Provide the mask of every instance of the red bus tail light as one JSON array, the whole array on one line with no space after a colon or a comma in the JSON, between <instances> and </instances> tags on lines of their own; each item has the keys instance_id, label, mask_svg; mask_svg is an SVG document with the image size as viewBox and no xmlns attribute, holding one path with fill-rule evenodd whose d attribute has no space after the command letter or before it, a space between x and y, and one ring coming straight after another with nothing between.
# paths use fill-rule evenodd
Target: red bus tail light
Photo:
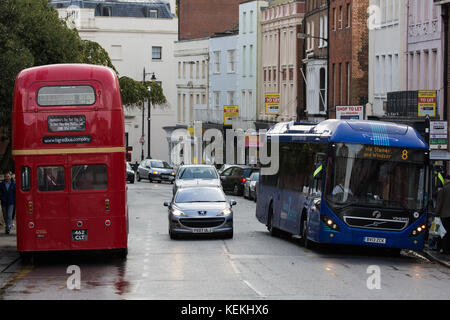
<instances>
[{"instance_id":1,"label":"red bus tail light","mask_svg":"<svg viewBox=\"0 0 450 320\"><path fill-rule=\"evenodd\" d=\"M33 202L29 201L28 204L28 213L31 214L33 213Z\"/></svg>"},{"instance_id":2,"label":"red bus tail light","mask_svg":"<svg viewBox=\"0 0 450 320\"><path fill-rule=\"evenodd\" d=\"M105 201L105 211L110 211L110 201L111 200L107 199Z\"/></svg>"},{"instance_id":3,"label":"red bus tail light","mask_svg":"<svg viewBox=\"0 0 450 320\"><path fill-rule=\"evenodd\" d=\"M33 229L34 227L34 223L33 222L29 222L28 225L29 229Z\"/></svg>"}]
</instances>

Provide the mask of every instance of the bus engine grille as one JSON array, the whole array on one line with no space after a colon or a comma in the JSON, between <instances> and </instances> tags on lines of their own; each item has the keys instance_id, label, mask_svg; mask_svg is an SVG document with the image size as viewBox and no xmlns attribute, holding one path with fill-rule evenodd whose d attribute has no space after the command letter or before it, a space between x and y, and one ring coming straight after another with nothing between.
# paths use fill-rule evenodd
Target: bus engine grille
<instances>
[{"instance_id":1,"label":"bus engine grille","mask_svg":"<svg viewBox=\"0 0 450 320\"><path fill-rule=\"evenodd\" d=\"M361 217L345 216L344 219L345 223L351 227L370 229L389 230L400 231L406 228L410 220L401 221L397 220L383 219L367 218Z\"/></svg>"}]
</instances>

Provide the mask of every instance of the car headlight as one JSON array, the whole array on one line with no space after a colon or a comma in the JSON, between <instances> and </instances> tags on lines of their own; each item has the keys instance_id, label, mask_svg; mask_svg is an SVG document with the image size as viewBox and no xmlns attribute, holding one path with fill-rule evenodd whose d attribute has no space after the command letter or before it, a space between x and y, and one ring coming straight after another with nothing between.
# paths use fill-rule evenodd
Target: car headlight
<instances>
[{"instance_id":1,"label":"car headlight","mask_svg":"<svg viewBox=\"0 0 450 320\"><path fill-rule=\"evenodd\" d=\"M158 171L154 171L151 173L155 174L159 174L159 172Z\"/></svg>"},{"instance_id":2,"label":"car headlight","mask_svg":"<svg viewBox=\"0 0 450 320\"><path fill-rule=\"evenodd\" d=\"M184 212L181 211L181 210L174 208L172 208L171 213L175 216L185 216Z\"/></svg>"},{"instance_id":3,"label":"car headlight","mask_svg":"<svg viewBox=\"0 0 450 320\"><path fill-rule=\"evenodd\" d=\"M229 216L232 212L233 211L229 208L226 209L222 211L222 212L217 215L221 216Z\"/></svg>"},{"instance_id":4,"label":"car headlight","mask_svg":"<svg viewBox=\"0 0 450 320\"><path fill-rule=\"evenodd\" d=\"M175 172L172 172L171 175L174 176L175 174Z\"/></svg>"}]
</instances>

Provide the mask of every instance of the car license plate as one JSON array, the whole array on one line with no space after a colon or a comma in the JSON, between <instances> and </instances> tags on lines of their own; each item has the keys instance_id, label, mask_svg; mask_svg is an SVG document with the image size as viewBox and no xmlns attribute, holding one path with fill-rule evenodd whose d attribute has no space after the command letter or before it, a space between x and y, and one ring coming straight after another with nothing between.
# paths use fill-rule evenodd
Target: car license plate
<instances>
[{"instance_id":1,"label":"car license plate","mask_svg":"<svg viewBox=\"0 0 450 320\"><path fill-rule=\"evenodd\" d=\"M367 237L366 237L364 238L364 242L368 243L385 244L386 244L386 239L384 238Z\"/></svg>"},{"instance_id":2,"label":"car license plate","mask_svg":"<svg viewBox=\"0 0 450 320\"><path fill-rule=\"evenodd\" d=\"M195 228L191 230L194 232L192 233L208 233L212 232L212 229L210 228Z\"/></svg>"},{"instance_id":3,"label":"car license plate","mask_svg":"<svg viewBox=\"0 0 450 320\"><path fill-rule=\"evenodd\" d=\"M72 230L72 240L75 241L87 241L88 239L88 231L87 229L84 229L80 230Z\"/></svg>"}]
</instances>

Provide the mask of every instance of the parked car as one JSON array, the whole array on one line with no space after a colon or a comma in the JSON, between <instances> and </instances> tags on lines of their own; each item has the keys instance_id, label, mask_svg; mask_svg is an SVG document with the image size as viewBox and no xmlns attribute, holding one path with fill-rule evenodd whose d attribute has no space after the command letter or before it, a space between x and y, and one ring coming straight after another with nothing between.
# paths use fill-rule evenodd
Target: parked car
<instances>
[{"instance_id":1,"label":"parked car","mask_svg":"<svg viewBox=\"0 0 450 320\"><path fill-rule=\"evenodd\" d=\"M173 188L173 193L174 195L179 188L202 186L221 187L221 181L218 173L216 169L213 165L181 165L177 171Z\"/></svg>"},{"instance_id":2,"label":"parked car","mask_svg":"<svg viewBox=\"0 0 450 320\"><path fill-rule=\"evenodd\" d=\"M258 183L259 179L259 171L254 171L246 181L244 185L244 190L243 194L244 198L250 199L254 199L256 202L256 187Z\"/></svg>"},{"instance_id":3,"label":"parked car","mask_svg":"<svg viewBox=\"0 0 450 320\"><path fill-rule=\"evenodd\" d=\"M234 165L228 164L224 164L219 166L221 167L218 169L218 171L219 175L228 168Z\"/></svg>"},{"instance_id":4,"label":"parked car","mask_svg":"<svg viewBox=\"0 0 450 320\"><path fill-rule=\"evenodd\" d=\"M133 184L135 180L135 173L132 168L130 164L127 161L126 166L126 178L127 182L129 182Z\"/></svg>"},{"instance_id":5,"label":"parked car","mask_svg":"<svg viewBox=\"0 0 450 320\"><path fill-rule=\"evenodd\" d=\"M242 165L234 165L221 172L220 176L222 183L222 187L224 191L232 191L234 195L242 195L243 193L245 183L251 174L252 172L260 170L258 168Z\"/></svg>"},{"instance_id":6,"label":"parked car","mask_svg":"<svg viewBox=\"0 0 450 320\"><path fill-rule=\"evenodd\" d=\"M165 201L164 205L168 207L169 233L171 239L176 239L179 235L186 234L213 234L222 235L228 238L233 238L233 215L232 206L236 205L236 201L233 200L227 201L223 190L219 187L200 187L196 188L180 188L173 197L172 201Z\"/></svg>"},{"instance_id":7,"label":"parked car","mask_svg":"<svg viewBox=\"0 0 450 320\"><path fill-rule=\"evenodd\" d=\"M140 181L143 179L147 179L151 182L156 181L159 183L162 181L166 181L172 183L174 182L175 172L172 166L171 166L165 161L153 159L144 159L140 164L137 171L136 176L137 180Z\"/></svg>"}]
</instances>

